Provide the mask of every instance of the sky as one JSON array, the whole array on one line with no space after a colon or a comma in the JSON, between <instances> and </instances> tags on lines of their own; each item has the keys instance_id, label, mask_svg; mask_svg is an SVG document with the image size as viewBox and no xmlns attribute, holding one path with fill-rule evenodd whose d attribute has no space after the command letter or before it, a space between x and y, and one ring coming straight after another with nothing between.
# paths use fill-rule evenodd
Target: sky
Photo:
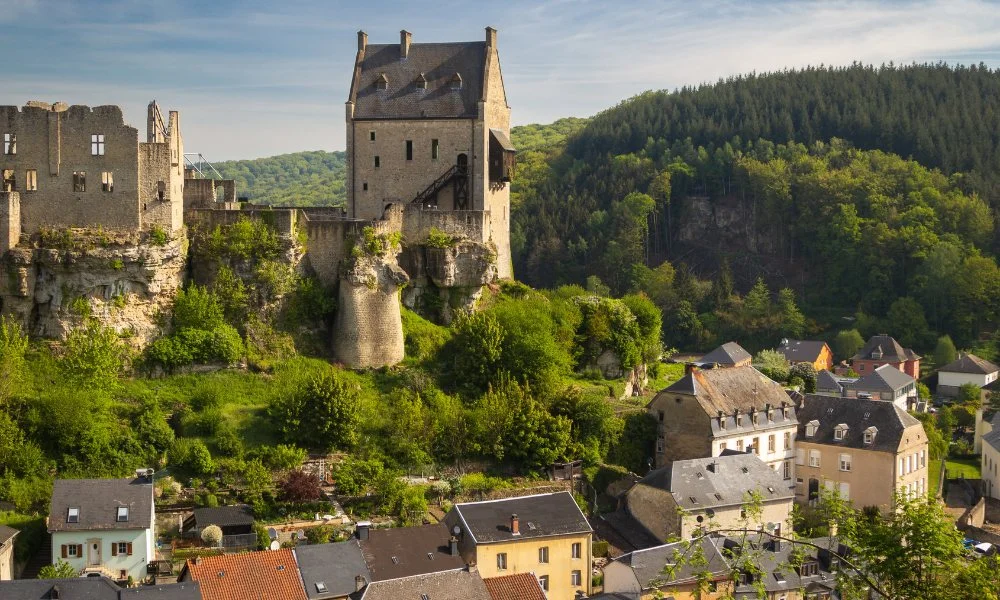
<instances>
[{"instance_id":1,"label":"sky","mask_svg":"<svg viewBox=\"0 0 1000 600\"><path fill-rule=\"evenodd\" d=\"M731 75L823 64L939 62L1000 66L1000 4L983 0L813 1L528 0L405 2L317 0L309 1L155 0L0 0L0 56L5 57L0 86L0 105L22 105L29 100L93 105L121 105L129 123L144 133L146 104L154 98L163 110L180 110L186 152L199 152L212 161L261 157L305 150L339 150L344 148L344 111L360 28L369 34L369 43L397 43L400 28L413 32L413 43L482 40L486 25L497 28L500 59L514 124L545 123L566 116L590 116L644 91L710 83Z\"/></svg>"}]
</instances>

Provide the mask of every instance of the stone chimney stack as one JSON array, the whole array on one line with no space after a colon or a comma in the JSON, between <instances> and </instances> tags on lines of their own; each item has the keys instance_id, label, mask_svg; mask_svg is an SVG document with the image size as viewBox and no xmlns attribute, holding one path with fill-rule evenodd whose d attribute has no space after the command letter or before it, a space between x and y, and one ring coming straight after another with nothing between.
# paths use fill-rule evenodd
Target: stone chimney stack
<instances>
[{"instance_id":1,"label":"stone chimney stack","mask_svg":"<svg viewBox=\"0 0 1000 600\"><path fill-rule=\"evenodd\" d=\"M400 30L400 57L404 60L408 58L408 54L411 43L412 38L412 34L405 30Z\"/></svg>"},{"instance_id":2,"label":"stone chimney stack","mask_svg":"<svg viewBox=\"0 0 1000 600\"><path fill-rule=\"evenodd\" d=\"M497 44L497 30L489 26L485 28L486 36L486 44L488 48L496 48Z\"/></svg>"},{"instance_id":3,"label":"stone chimney stack","mask_svg":"<svg viewBox=\"0 0 1000 600\"><path fill-rule=\"evenodd\" d=\"M519 528L519 519L517 514L512 514L510 521L510 530L513 535L520 535Z\"/></svg>"},{"instance_id":4,"label":"stone chimney stack","mask_svg":"<svg viewBox=\"0 0 1000 600\"><path fill-rule=\"evenodd\" d=\"M355 578L355 586L356 590L354 591L360 592L366 586L367 582L365 577L359 574Z\"/></svg>"},{"instance_id":5,"label":"stone chimney stack","mask_svg":"<svg viewBox=\"0 0 1000 600\"><path fill-rule=\"evenodd\" d=\"M449 540L449 550L451 556L456 556L459 554L458 549L458 540L456 536L452 535Z\"/></svg>"},{"instance_id":6,"label":"stone chimney stack","mask_svg":"<svg viewBox=\"0 0 1000 600\"><path fill-rule=\"evenodd\" d=\"M362 51L366 49L368 35L363 31L357 31L358 41L358 51Z\"/></svg>"}]
</instances>

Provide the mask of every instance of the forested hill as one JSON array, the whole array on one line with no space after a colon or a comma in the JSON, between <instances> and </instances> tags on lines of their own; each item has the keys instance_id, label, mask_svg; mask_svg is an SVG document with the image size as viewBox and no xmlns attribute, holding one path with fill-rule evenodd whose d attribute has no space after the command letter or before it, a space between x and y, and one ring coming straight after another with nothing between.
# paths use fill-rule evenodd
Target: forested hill
<instances>
[{"instance_id":1,"label":"forested hill","mask_svg":"<svg viewBox=\"0 0 1000 600\"><path fill-rule=\"evenodd\" d=\"M226 161L214 165L225 179L235 179L239 196L249 198L252 202L262 204L308 206L339 205L345 202L345 152L306 151L258 159Z\"/></svg>"}]
</instances>

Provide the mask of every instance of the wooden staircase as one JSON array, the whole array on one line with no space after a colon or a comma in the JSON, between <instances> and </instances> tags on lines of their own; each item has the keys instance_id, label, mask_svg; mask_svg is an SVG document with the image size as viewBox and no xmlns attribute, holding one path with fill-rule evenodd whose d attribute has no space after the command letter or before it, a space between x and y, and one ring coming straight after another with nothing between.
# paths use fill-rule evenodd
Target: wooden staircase
<instances>
[{"instance_id":1,"label":"wooden staircase","mask_svg":"<svg viewBox=\"0 0 1000 600\"><path fill-rule=\"evenodd\" d=\"M415 197L411 202L413 204L419 204L425 206L437 206L436 195L442 189L449 183L458 178L467 178L467 166L455 164ZM456 194L456 204L464 204L466 199L459 199Z\"/></svg>"}]
</instances>

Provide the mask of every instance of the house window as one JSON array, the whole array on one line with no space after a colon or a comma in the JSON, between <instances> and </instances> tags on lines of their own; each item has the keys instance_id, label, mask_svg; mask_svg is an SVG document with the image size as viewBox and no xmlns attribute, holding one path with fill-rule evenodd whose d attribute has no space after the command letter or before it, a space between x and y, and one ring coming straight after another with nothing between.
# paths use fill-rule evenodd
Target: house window
<instances>
[{"instance_id":1,"label":"house window","mask_svg":"<svg viewBox=\"0 0 1000 600\"><path fill-rule=\"evenodd\" d=\"M16 155L16 134L10 133L4 133L4 155Z\"/></svg>"},{"instance_id":2,"label":"house window","mask_svg":"<svg viewBox=\"0 0 1000 600\"><path fill-rule=\"evenodd\" d=\"M86 191L86 172L82 171L77 171L73 173L73 190L78 193Z\"/></svg>"},{"instance_id":3,"label":"house window","mask_svg":"<svg viewBox=\"0 0 1000 600\"><path fill-rule=\"evenodd\" d=\"M727 442L724 441L719 444L719 450L720 454L727 449Z\"/></svg>"},{"instance_id":4,"label":"house window","mask_svg":"<svg viewBox=\"0 0 1000 600\"><path fill-rule=\"evenodd\" d=\"M573 559L577 559L581 558L581 553L582 547L581 543L577 542L572 544L571 549L571 555Z\"/></svg>"},{"instance_id":5,"label":"house window","mask_svg":"<svg viewBox=\"0 0 1000 600\"><path fill-rule=\"evenodd\" d=\"M538 579L540 584L542 588L545 592L549 591L549 575L542 575L538 577Z\"/></svg>"},{"instance_id":6,"label":"house window","mask_svg":"<svg viewBox=\"0 0 1000 600\"><path fill-rule=\"evenodd\" d=\"M753 412L755 413L752 413L752 424L756 427L759 423L759 415L757 412Z\"/></svg>"},{"instance_id":7,"label":"house window","mask_svg":"<svg viewBox=\"0 0 1000 600\"><path fill-rule=\"evenodd\" d=\"M27 169L26 172L25 191L37 191L37 171L33 169Z\"/></svg>"},{"instance_id":8,"label":"house window","mask_svg":"<svg viewBox=\"0 0 1000 600\"><path fill-rule=\"evenodd\" d=\"M840 466L840 470L847 472L851 471L851 454L839 454Z\"/></svg>"},{"instance_id":9,"label":"house window","mask_svg":"<svg viewBox=\"0 0 1000 600\"><path fill-rule=\"evenodd\" d=\"M919 467L921 468L926 467L926 459L925 450L921 450L919 456Z\"/></svg>"},{"instance_id":10,"label":"house window","mask_svg":"<svg viewBox=\"0 0 1000 600\"><path fill-rule=\"evenodd\" d=\"M7 192L11 192L16 191L15 172L13 169L4 169L2 173L2 187L0 191Z\"/></svg>"},{"instance_id":11,"label":"house window","mask_svg":"<svg viewBox=\"0 0 1000 600\"><path fill-rule=\"evenodd\" d=\"M126 542L117 542L117 555L129 555L128 546L129 544Z\"/></svg>"},{"instance_id":12,"label":"house window","mask_svg":"<svg viewBox=\"0 0 1000 600\"><path fill-rule=\"evenodd\" d=\"M406 140L406 160L410 162L413 158L413 144L412 140Z\"/></svg>"},{"instance_id":13,"label":"house window","mask_svg":"<svg viewBox=\"0 0 1000 600\"><path fill-rule=\"evenodd\" d=\"M663 453L664 451L664 439L662 438L658 438L657 441L657 452L659 453Z\"/></svg>"},{"instance_id":14,"label":"house window","mask_svg":"<svg viewBox=\"0 0 1000 600\"><path fill-rule=\"evenodd\" d=\"M498 553L496 556L497 570L503 571L507 569L507 553Z\"/></svg>"},{"instance_id":15,"label":"house window","mask_svg":"<svg viewBox=\"0 0 1000 600\"><path fill-rule=\"evenodd\" d=\"M571 586L582 586L582 574L580 570L573 570L571 573Z\"/></svg>"},{"instance_id":16,"label":"house window","mask_svg":"<svg viewBox=\"0 0 1000 600\"><path fill-rule=\"evenodd\" d=\"M113 192L114 185L112 172L102 172L102 190L105 192Z\"/></svg>"},{"instance_id":17,"label":"house window","mask_svg":"<svg viewBox=\"0 0 1000 600\"><path fill-rule=\"evenodd\" d=\"M742 452L744 448L744 443L742 439L738 440L737 439L736 445L737 443L737 451Z\"/></svg>"},{"instance_id":18,"label":"house window","mask_svg":"<svg viewBox=\"0 0 1000 600\"><path fill-rule=\"evenodd\" d=\"M79 523L79 507L69 507L67 515L67 523Z\"/></svg>"},{"instance_id":19,"label":"house window","mask_svg":"<svg viewBox=\"0 0 1000 600\"><path fill-rule=\"evenodd\" d=\"M791 450L791 432L785 432L783 438L783 446L784 450Z\"/></svg>"},{"instance_id":20,"label":"house window","mask_svg":"<svg viewBox=\"0 0 1000 600\"><path fill-rule=\"evenodd\" d=\"M540 547L538 551L538 562L544 564L549 562L549 549L546 545L546 547Z\"/></svg>"},{"instance_id":21,"label":"house window","mask_svg":"<svg viewBox=\"0 0 1000 600\"><path fill-rule=\"evenodd\" d=\"M374 167L376 168L380 168L380 156L377 156L377 154L374 158Z\"/></svg>"},{"instance_id":22,"label":"house window","mask_svg":"<svg viewBox=\"0 0 1000 600\"><path fill-rule=\"evenodd\" d=\"M790 480L792 471L791 466L791 460L783 460L783 478L786 480Z\"/></svg>"},{"instance_id":23,"label":"house window","mask_svg":"<svg viewBox=\"0 0 1000 600\"><path fill-rule=\"evenodd\" d=\"M431 144L431 158L436 161L439 157L439 139L432 139Z\"/></svg>"},{"instance_id":24,"label":"house window","mask_svg":"<svg viewBox=\"0 0 1000 600\"><path fill-rule=\"evenodd\" d=\"M92 134L91 139L91 150L92 156L105 156L105 138L104 134Z\"/></svg>"},{"instance_id":25,"label":"house window","mask_svg":"<svg viewBox=\"0 0 1000 600\"><path fill-rule=\"evenodd\" d=\"M68 557L79 557L79 550L80 546L76 544L71 544L66 547L66 553Z\"/></svg>"},{"instance_id":26,"label":"house window","mask_svg":"<svg viewBox=\"0 0 1000 600\"><path fill-rule=\"evenodd\" d=\"M801 565L800 570L800 575L803 577L814 576L818 574L818 563L812 562L808 562Z\"/></svg>"},{"instance_id":27,"label":"house window","mask_svg":"<svg viewBox=\"0 0 1000 600\"><path fill-rule=\"evenodd\" d=\"M864 434L863 439L864 444L869 445L873 443L877 430L875 427L870 427L865 430Z\"/></svg>"},{"instance_id":28,"label":"house window","mask_svg":"<svg viewBox=\"0 0 1000 600\"><path fill-rule=\"evenodd\" d=\"M369 131L370 141L375 141L376 139L376 133L374 130L370 130L372 131Z\"/></svg>"},{"instance_id":29,"label":"house window","mask_svg":"<svg viewBox=\"0 0 1000 600\"><path fill-rule=\"evenodd\" d=\"M846 424L839 424L835 429L834 436L836 440L840 441L846 438L848 427Z\"/></svg>"},{"instance_id":30,"label":"house window","mask_svg":"<svg viewBox=\"0 0 1000 600\"><path fill-rule=\"evenodd\" d=\"M760 438L758 437L754 438L753 449L753 451L755 455L759 455L760 453Z\"/></svg>"},{"instance_id":31,"label":"house window","mask_svg":"<svg viewBox=\"0 0 1000 600\"><path fill-rule=\"evenodd\" d=\"M116 518L117 522L124 522L128 521L129 508L126 506L119 506L117 509L117 514Z\"/></svg>"},{"instance_id":32,"label":"house window","mask_svg":"<svg viewBox=\"0 0 1000 600\"><path fill-rule=\"evenodd\" d=\"M664 411L660 410L662 411L658 411L658 419L660 423L663 423L664 421L665 416Z\"/></svg>"},{"instance_id":33,"label":"house window","mask_svg":"<svg viewBox=\"0 0 1000 600\"><path fill-rule=\"evenodd\" d=\"M809 450L809 467L820 467L820 452L817 450Z\"/></svg>"},{"instance_id":34,"label":"house window","mask_svg":"<svg viewBox=\"0 0 1000 600\"><path fill-rule=\"evenodd\" d=\"M806 437L815 437L818 427L818 420L814 420L807 423L806 428Z\"/></svg>"},{"instance_id":35,"label":"house window","mask_svg":"<svg viewBox=\"0 0 1000 600\"><path fill-rule=\"evenodd\" d=\"M775 435L771 434L768 438L768 453L772 453L776 451L776 442Z\"/></svg>"}]
</instances>

